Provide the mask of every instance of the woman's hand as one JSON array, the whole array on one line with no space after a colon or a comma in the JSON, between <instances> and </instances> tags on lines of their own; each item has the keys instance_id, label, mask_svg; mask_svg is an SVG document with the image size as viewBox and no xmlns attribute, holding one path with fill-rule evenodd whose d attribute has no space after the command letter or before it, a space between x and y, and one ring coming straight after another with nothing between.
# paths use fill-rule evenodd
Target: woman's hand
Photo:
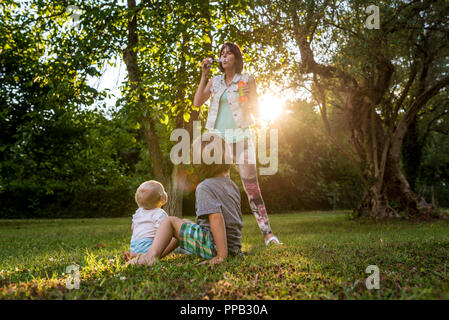
<instances>
[{"instance_id":1,"label":"woman's hand","mask_svg":"<svg viewBox=\"0 0 449 320\"><path fill-rule=\"evenodd\" d=\"M251 87L247 84L245 84L242 88L244 97L245 96L249 96L251 91L250 88Z\"/></svg>"},{"instance_id":2,"label":"woman's hand","mask_svg":"<svg viewBox=\"0 0 449 320\"><path fill-rule=\"evenodd\" d=\"M202 76L208 77L210 69L211 62L210 64L209 58L205 58L202 60L202 64L201 68L202 72Z\"/></svg>"}]
</instances>

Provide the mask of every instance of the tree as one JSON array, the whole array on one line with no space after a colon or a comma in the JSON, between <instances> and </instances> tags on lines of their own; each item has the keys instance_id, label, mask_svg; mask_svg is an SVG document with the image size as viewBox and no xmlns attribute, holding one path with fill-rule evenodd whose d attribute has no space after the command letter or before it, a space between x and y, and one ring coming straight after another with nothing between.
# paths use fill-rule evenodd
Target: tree
<instances>
[{"instance_id":1,"label":"tree","mask_svg":"<svg viewBox=\"0 0 449 320\"><path fill-rule=\"evenodd\" d=\"M106 92L99 92L88 84L87 77L100 75L95 65L108 56L107 44L91 41L96 32L69 28L63 23L67 21L66 5L63 1L47 3L36 1L17 4L11 0L0 3L2 15L0 26L0 126L0 196L9 210L3 210L2 214L22 218L27 212L33 216L58 216L62 212L69 211L66 205L80 194L92 210L102 199L98 196L106 189L120 189L121 197L125 196L123 191L128 189L118 154L119 149L130 136L115 123L105 118L97 107L87 111L86 107L102 101L106 97ZM50 211L45 205L56 201L62 206ZM90 190L95 199L88 199ZM102 196L112 196L108 190ZM115 214L124 206L118 205ZM88 215L87 210L78 214ZM99 11L91 10L93 15Z\"/></svg>"},{"instance_id":2,"label":"tree","mask_svg":"<svg viewBox=\"0 0 449 320\"><path fill-rule=\"evenodd\" d=\"M50 111L57 105L62 113L75 112L81 107L92 104L105 96L106 92L99 92L86 84L87 77L100 77L102 65L118 54L122 55L128 71L128 82L123 88L123 96L116 104L122 109L118 115L129 128L139 128L148 148L153 177L165 184L170 200L166 206L169 214L181 216L181 193L178 189L176 179L178 166L172 164L169 158L170 148L174 144L170 139L170 133L176 128L188 128L191 132L193 121L204 117L204 111L192 106L193 95L200 78L200 61L206 56L214 56L212 32L217 32L220 43L224 36L219 32L223 25L223 18L219 18L222 10L219 5L201 1L182 2L174 1L141 1L137 6L136 1L127 1L126 5L109 1L73 1L69 4L78 9L79 23L70 23L71 12L67 12L69 2L61 0L47 3L37 0L26 3L15 4L12 0L2 3L8 16L5 21L17 19L12 29L30 33L30 42L35 38L35 45L41 52L33 58L45 63L34 63L41 69L30 72L36 76L26 80L49 91L45 93L37 93L37 97L47 104ZM11 27L4 23L4 36L8 39ZM32 52L28 50L23 56L28 59ZM11 13L11 8L19 9L19 14ZM9 90L4 86L5 97Z\"/></svg>"},{"instance_id":3,"label":"tree","mask_svg":"<svg viewBox=\"0 0 449 320\"><path fill-rule=\"evenodd\" d=\"M150 155L150 163L156 179L164 185L169 196L169 200L165 207L171 215L182 216L182 191L178 186L177 180L179 167L171 162L169 155L174 142L170 141L170 134L175 129L184 128L192 132L193 121L204 118L204 111L194 106L192 102L200 77L200 63L204 57L217 55L214 51L225 35L220 29L224 28L222 21L225 13L220 4L201 1L180 2L176 1L142 1L137 5L135 0L128 0L127 5L128 22L126 47L123 51L123 57L128 71L129 85L126 89L126 104L123 111L130 120L138 122L141 126ZM218 39L213 40L212 34L215 30Z\"/></svg>"},{"instance_id":4,"label":"tree","mask_svg":"<svg viewBox=\"0 0 449 320\"><path fill-rule=\"evenodd\" d=\"M447 16L449 9L445 1L385 1L380 9L381 19L380 29L366 29L365 8L371 4L367 1L350 2L345 1L254 1L250 11L253 30L246 30L246 36L256 39L262 34L266 34L261 39L274 48L278 59L277 69L284 66L286 61L291 62L285 73L291 76L291 85L300 86L308 82L314 98L319 105L324 126L328 136L352 161L364 183L365 195L354 212L358 215L369 215L377 218L406 216L418 218L433 215L437 210L418 198L411 188L400 168L400 151L406 133L418 112L427 106L430 100L438 94L447 95L449 80L447 73L447 61L449 49ZM347 131L345 140L338 140L333 137L331 124L328 120L328 111L334 109L342 115ZM294 44L301 57L298 62L292 49ZM398 202L398 208L393 207L392 202Z\"/></svg>"}]
</instances>

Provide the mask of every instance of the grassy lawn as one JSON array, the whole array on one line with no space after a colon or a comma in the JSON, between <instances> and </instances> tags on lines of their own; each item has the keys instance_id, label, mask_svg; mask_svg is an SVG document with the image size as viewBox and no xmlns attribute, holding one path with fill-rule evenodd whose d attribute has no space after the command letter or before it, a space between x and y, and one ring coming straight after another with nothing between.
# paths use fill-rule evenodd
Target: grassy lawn
<instances>
[{"instance_id":1,"label":"grassy lawn","mask_svg":"<svg viewBox=\"0 0 449 320\"><path fill-rule=\"evenodd\" d=\"M376 222L369 220L350 221L348 212L342 211L327 212L311 212L271 215L270 220L273 229L285 245L278 247L265 248L255 220L252 216L244 216L243 249L247 254L242 258L231 258L219 266L199 266L200 259L191 256L172 254L150 269L142 266L128 267L121 261L121 253L129 248L131 218L53 220L0 220L0 299L449 299L449 221L418 223L403 221ZM68 276L65 272L68 265L79 265L80 289L67 290L65 283ZM367 290L365 281L369 274L365 270L370 264L379 267L380 289Z\"/></svg>"}]
</instances>

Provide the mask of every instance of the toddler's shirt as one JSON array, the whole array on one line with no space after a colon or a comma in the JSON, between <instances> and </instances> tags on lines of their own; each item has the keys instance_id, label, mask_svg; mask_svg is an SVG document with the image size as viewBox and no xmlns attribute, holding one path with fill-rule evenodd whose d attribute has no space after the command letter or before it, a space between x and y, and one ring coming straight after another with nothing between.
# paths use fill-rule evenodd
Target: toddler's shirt
<instances>
[{"instance_id":1,"label":"toddler's shirt","mask_svg":"<svg viewBox=\"0 0 449 320\"><path fill-rule=\"evenodd\" d=\"M159 226L166 217L168 217L167 213L161 208L157 208L149 210L138 208L132 218L133 224L133 232L131 242L144 238L149 238L153 239Z\"/></svg>"}]
</instances>

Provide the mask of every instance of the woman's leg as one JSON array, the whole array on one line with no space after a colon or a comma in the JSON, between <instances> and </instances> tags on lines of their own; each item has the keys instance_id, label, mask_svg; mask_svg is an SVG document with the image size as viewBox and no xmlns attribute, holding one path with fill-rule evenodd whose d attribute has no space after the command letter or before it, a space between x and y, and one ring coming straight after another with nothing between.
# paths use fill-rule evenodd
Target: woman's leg
<instances>
[{"instance_id":1,"label":"woman's leg","mask_svg":"<svg viewBox=\"0 0 449 320\"><path fill-rule=\"evenodd\" d=\"M239 172L243 186L248 198L251 210L257 221L259 227L265 239L272 235L271 227L270 226L266 209L259 186L257 175L255 151L252 141L249 138L232 144L234 158L236 162L236 166Z\"/></svg>"}]
</instances>

